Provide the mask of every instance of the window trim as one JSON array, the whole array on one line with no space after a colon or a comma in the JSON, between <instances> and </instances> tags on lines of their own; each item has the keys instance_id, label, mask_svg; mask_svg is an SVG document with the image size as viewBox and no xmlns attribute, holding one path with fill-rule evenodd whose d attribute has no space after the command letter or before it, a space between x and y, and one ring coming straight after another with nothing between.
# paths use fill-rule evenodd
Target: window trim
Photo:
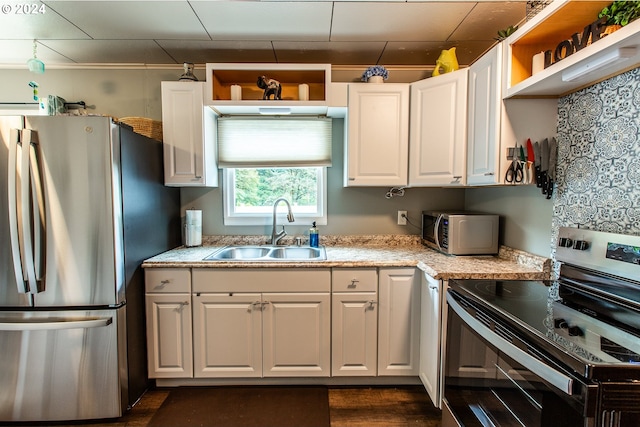
<instances>
[{"instance_id":1,"label":"window trim","mask_svg":"<svg viewBox=\"0 0 640 427\"><path fill-rule=\"evenodd\" d=\"M272 208L266 213L244 214L236 213L231 211L234 205L233 201L235 196L235 177L234 170L237 168L223 168L222 190L223 196L223 224L226 226L259 226L272 225ZM327 167L315 166L318 170L319 177L317 191L318 211L314 213L303 213L295 212L293 205L295 221L290 225L310 225L315 221L317 225L327 225ZM286 220L286 210L281 210L287 207L282 203L278 208L277 221L280 224ZM281 168L290 168L286 166L278 166Z\"/></svg>"}]
</instances>

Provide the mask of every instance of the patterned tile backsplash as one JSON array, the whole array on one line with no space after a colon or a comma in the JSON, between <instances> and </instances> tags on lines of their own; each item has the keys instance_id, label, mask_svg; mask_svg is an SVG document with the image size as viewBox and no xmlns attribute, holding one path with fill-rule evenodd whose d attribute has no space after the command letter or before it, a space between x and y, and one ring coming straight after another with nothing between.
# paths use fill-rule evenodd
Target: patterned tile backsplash
<instances>
[{"instance_id":1,"label":"patterned tile backsplash","mask_svg":"<svg viewBox=\"0 0 640 427\"><path fill-rule=\"evenodd\" d=\"M553 238L552 247L554 247L559 226L579 226L590 229L625 234L640 234L640 67L625 73L561 98L558 105L558 161L556 193L554 197Z\"/></svg>"}]
</instances>

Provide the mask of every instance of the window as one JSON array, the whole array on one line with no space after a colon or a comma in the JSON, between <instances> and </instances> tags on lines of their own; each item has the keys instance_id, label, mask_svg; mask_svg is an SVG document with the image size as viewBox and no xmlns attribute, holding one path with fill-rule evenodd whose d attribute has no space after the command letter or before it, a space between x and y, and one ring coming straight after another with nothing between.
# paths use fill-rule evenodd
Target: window
<instances>
[{"instance_id":1,"label":"window","mask_svg":"<svg viewBox=\"0 0 640 427\"><path fill-rule=\"evenodd\" d=\"M224 170L223 184L224 202L224 225L270 225L272 220L273 204L277 198L284 197L290 202L295 218L295 223L301 225L309 225L314 221L321 225L327 224L326 211L326 167L277 167L272 168L228 168ZM286 205L283 203L278 206L278 213L287 214Z\"/></svg>"}]
</instances>

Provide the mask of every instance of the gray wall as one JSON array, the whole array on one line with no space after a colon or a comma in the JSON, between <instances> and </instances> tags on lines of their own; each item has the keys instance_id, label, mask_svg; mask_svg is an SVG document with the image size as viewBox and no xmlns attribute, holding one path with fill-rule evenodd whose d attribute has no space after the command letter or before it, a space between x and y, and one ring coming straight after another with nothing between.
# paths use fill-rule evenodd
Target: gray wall
<instances>
[{"instance_id":1,"label":"gray wall","mask_svg":"<svg viewBox=\"0 0 640 427\"><path fill-rule=\"evenodd\" d=\"M420 212L426 209L457 209L464 208L502 214L503 243L516 248L527 250L540 255L548 255L550 234L551 204L542 198L537 190L524 188L439 189L421 188L407 189L404 197L389 199L384 198L387 188L343 188L343 121L338 119L334 121L334 161L328 175L328 225L321 227L320 232L324 234L419 234ZM83 101L96 107L87 112L117 117L138 116L161 120L160 82L176 80L182 72L182 66L139 69L116 68L102 69L87 68L49 69L41 76L22 70L0 69L2 89L0 102L31 102L31 88L27 85L32 79L39 83L40 95L58 95L69 101ZM222 222L222 201L220 188L204 189L184 188L181 192L183 209L198 208L204 211L203 228L204 234L270 234L269 227L225 227ZM396 225L397 210L407 210L410 220L418 227ZM305 234L307 226L286 226L289 234ZM201 80L205 78L203 70L196 70L196 76Z\"/></svg>"},{"instance_id":2,"label":"gray wall","mask_svg":"<svg viewBox=\"0 0 640 427\"><path fill-rule=\"evenodd\" d=\"M183 71L181 65L169 68L128 69L118 68L103 69L87 68L61 69L47 69L44 74L35 74L25 70L0 69L0 102L34 102L31 88L28 82L33 81L38 83L39 96L58 95L69 102L83 101L96 108L87 109L87 113L111 116L118 118L130 116L150 118L156 120L161 120L161 100L160 85L161 81L177 80ZM196 72L197 78L204 78L204 71Z\"/></svg>"},{"instance_id":3,"label":"gray wall","mask_svg":"<svg viewBox=\"0 0 640 427\"><path fill-rule=\"evenodd\" d=\"M351 235L374 234L420 234L421 210L432 209L461 209L464 205L464 189L440 189L408 188L403 197L385 198L388 188L343 187L343 171L344 119L333 119L333 164L328 170L327 184L328 190L328 225L319 227L321 234L347 234ZM204 235L245 234L262 234L267 235L271 233L271 227L223 226L222 192L219 188L210 189L194 188L183 188L181 193L183 209L191 208L203 210L203 231ZM415 225L397 226L397 210L407 210L410 221ZM309 226L298 226L294 224L285 226L289 235L304 234Z\"/></svg>"},{"instance_id":4,"label":"gray wall","mask_svg":"<svg viewBox=\"0 0 640 427\"><path fill-rule=\"evenodd\" d=\"M524 250L545 257L550 257L551 228L553 205L552 200L548 200L541 194L540 189L534 186L516 186L466 189L465 198L465 209L496 213L501 215L501 241L507 246Z\"/></svg>"}]
</instances>

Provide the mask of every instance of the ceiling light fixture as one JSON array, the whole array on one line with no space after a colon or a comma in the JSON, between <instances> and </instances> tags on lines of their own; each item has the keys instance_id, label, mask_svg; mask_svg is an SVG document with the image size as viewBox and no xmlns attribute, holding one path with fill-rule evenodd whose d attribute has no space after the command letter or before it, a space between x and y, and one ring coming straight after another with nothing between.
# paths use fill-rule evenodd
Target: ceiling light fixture
<instances>
[{"instance_id":1,"label":"ceiling light fixture","mask_svg":"<svg viewBox=\"0 0 640 427\"><path fill-rule=\"evenodd\" d=\"M291 108L281 107L266 107L262 108L262 107L258 110L260 115L287 115L291 114Z\"/></svg>"},{"instance_id":2,"label":"ceiling light fixture","mask_svg":"<svg viewBox=\"0 0 640 427\"><path fill-rule=\"evenodd\" d=\"M624 47L613 50L582 65L565 70L562 74L562 82L568 82L577 80L587 75L603 69L610 67L627 60L635 55L637 51L636 47Z\"/></svg>"}]
</instances>

